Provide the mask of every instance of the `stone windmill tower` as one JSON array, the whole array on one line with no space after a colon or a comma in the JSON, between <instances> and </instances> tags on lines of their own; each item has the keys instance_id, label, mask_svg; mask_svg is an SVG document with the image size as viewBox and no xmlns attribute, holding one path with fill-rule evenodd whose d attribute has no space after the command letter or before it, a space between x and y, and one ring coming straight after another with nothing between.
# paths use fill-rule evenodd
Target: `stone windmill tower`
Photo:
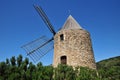
<instances>
[{"instance_id":1,"label":"stone windmill tower","mask_svg":"<svg viewBox=\"0 0 120 80\"><path fill-rule=\"evenodd\" d=\"M53 66L55 67L59 64L65 64L70 65L74 67L79 66L88 67L94 69L96 69L96 65L95 63L93 51L91 41L89 32L83 29L71 15L70 15L64 24L61 30L59 32L58 31L54 37L54 57Z\"/></svg>"},{"instance_id":2,"label":"stone windmill tower","mask_svg":"<svg viewBox=\"0 0 120 80\"><path fill-rule=\"evenodd\" d=\"M41 17L44 22L47 26L50 31L53 35L51 38L52 39L49 39L45 36L43 36L29 43L22 46L22 48L26 51L27 55L31 57L31 60L32 58L34 62L37 61L46 54L52 49L54 48L54 55L53 66L56 67L57 67L58 64L65 64L73 66L73 67L78 66L85 66L94 69L96 68L93 52L90 36L89 32L88 32L81 27L71 15L68 18L62 28L62 29L57 32L55 30L47 16L41 7L37 5L34 5L34 7Z\"/></svg>"}]
</instances>

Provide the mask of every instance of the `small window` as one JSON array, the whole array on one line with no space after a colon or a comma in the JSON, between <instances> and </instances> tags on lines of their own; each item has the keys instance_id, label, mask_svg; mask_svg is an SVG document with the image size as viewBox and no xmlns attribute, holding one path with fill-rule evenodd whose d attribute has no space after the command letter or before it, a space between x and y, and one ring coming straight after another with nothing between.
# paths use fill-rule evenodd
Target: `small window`
<instances>
[{"instance_id":1,"label":"small window","mask_svg":"<svg viewBox=\"0 0 120 80\"><path fill-rule=\"evenodd\" d=\"M64 35L62 33L60 36L60 41L63 41L64 39Z\"/></svg>"},{"instance_id":2,"label":"small window","mask_svg":"<svg viewBox=\"0 0 120 80\"><path fill-rule=\"evenodd\" d=\"M61 56L61 64L67 64L67 57L65 56Z\"/></svg>"}]
</instances>

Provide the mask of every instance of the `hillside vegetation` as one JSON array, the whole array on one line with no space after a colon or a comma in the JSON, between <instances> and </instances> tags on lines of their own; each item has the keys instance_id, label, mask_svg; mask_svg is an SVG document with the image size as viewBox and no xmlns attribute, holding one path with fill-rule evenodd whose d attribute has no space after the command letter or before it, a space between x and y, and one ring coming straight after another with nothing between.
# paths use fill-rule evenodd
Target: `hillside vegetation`
<instances>
[{"instance_id":1,"label":"hillside vegetation","mask_svg":"<svg viewBox=\"0 0 120 80\"><path fill-rule=\"evenodd\" d=\"M5 59L7 60L4 62L0 62L0 80L120 80L120 56L118 57L108 59L101 61L97 63L97 70L93 70L86 67L77 67L73 69L73 67L65 65L61 65L60 63L57 68L53 68L50 64L50 66L43 66L41 62L40 62L36 65L34 65L31 61L30 63L28 58L25 58L23 61L22 55L19 55L16 59L14 56L9 59Z\"/></svg>"},{"instance_id":2,"label":"hillside vegetation","mask_svg":"<svg viewBox=\"0 0 120 80\"><path fill-rule=\"evenodd\" d=\"M96 63L98 64L96 64L98 69L103 68L118 67L117 66L119 67L120 65L120 56L116 56L118 57L115 57L103 60L99 62Z\"/></svg>"},{"instance_id":3,"label":"hillside vegetation","mask_svg":"<svg viewBox=\"0 0 120 80\"><path fill-rule=\"evenodd\" d=\"M96 63L98 72L99 72L99 76L104 79L107 80L107 79L110 80L120 80L120 56L116 56L118 57L115 57L107 59L101 61Z\"/></svg>"}]
</instances>

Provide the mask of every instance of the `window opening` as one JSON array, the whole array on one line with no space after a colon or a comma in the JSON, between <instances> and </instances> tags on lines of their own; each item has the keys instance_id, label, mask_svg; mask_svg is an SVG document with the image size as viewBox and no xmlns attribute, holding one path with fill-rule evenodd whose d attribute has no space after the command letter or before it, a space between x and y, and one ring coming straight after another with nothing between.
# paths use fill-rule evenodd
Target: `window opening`
<instances>
[{"instance_id":1,"label":"window opening","mask_svg":"<svg viewBox=\"0 0 120 80\"><path fill-rule=\"evenodd\" d=\"M60 41L63 41L64 39L64 35L62 33L60 36Z\"/></svg>"}]
</instances>

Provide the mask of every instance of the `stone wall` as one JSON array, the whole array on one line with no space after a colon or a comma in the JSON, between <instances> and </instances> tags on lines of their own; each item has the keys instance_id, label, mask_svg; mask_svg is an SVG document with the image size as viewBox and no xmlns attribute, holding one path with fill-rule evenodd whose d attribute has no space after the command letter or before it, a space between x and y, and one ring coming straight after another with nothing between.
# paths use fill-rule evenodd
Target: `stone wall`
<instances>
[{"instance_id":1,"label":"stone wall","mask_svg":"<svg viewBox=\"0 0 120 80\"><path fill-rule=\"evenodd\" d=\"M93 51L90 37L90 34L86 31L82 29L67 29L65 30L66 29L59 31L54 37L54 55L53 66L56 67L57 67L57 65L61 63L61 56L66 56L67 58L67 65L70 65L74 67L79 66L81 66L86 67L84 66L94 69L96 69L96 65L95 63ZM64 36L64 40L61 41L60 39L60 35L63 34Z\"/></svg>"}]
</instances>

